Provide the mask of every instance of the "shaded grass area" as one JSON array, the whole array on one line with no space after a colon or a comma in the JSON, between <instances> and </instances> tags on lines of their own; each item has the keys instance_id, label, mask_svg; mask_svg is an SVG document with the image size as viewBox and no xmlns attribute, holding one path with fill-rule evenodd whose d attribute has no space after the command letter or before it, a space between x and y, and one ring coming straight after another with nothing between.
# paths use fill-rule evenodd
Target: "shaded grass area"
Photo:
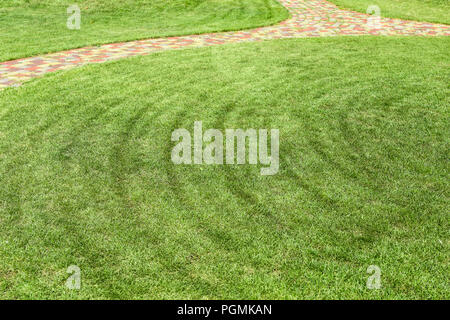
<instances>
[{"instance_id":1,"label":"shaded grass area","mask_svg":"<svg viewBox=\"0 0 450 320\"><path fill-rule=\"evenodd\" d=\"M75 3L70 0L0 0L0 61L26 57L39 54L92 45L148 38L245 29L273 24L288 18L288 11L275 0L131 0L125 1L103 0L82 0L76 1L81 11L81 30L71 30L67 28L66 23L71 14L67 14L67 8Z\"/></svg>"},{"instance_id":2,"label":"shaded grass area","mask_svg":"<svg viewBox=\"0 0 450 320\"><path fill-rule=\"evenodd\" d=\"M437 23L450 24L450 1L446 0L327 0L330 2L334 3L340 7L343 8L365 13L369 6L376 5L381 9L380 14L382 17L393 18L397 18L410 20L432 22Z\"/></svg>"},{"instance_id":3,"label":"shaded grass area","mask_svg":"<svg viewBox=\"0 0 450 320\"><path fill-rule=\"evenodd\" d=\"M361 37L340 39L293 39L160 53L101 65L92 65L28 82L22 87L0 91L0 298L191 298L304 299L308 298L433 299L448 297L448 203L449 38L396 38ZM280 132L280 172L273 176L260 176L258 166L175 165L170 161L172 131L180 127L191 130L195 121L202 120L204 128L278 128ZM82 290L70 291L64 285L68 265L78 265L82 272ZM382 269L382 290L366 290L367 266L376 265Z\"/></svg>"}]
</instances>

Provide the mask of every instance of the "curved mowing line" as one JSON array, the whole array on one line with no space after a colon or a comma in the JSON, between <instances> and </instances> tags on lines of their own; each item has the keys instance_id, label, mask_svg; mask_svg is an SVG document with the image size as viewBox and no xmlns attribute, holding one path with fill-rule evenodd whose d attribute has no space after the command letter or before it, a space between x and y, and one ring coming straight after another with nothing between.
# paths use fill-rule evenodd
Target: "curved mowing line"
<instances>
[{"instance_id":1,"label":"curved mowing line","mask_svg":"<svg viewBox=\"0 0 450 320\"><path fill-rule=\"evenodd\" d=\"M249 30L151 39L102 45L97 47L88 47L0 63L0 89L11 86L17 86L29 79L48 73L91 63L99 63L139 55L145 55L159 51L186 48L204 47L229 43L237 43L249 41L259 41L273 39L349 35L402 35L425 36L450 36L450 26L446 25L386 18L379 18L378 22L368 19L370 15L340 9L335 5L323 0L277 0L290 11L292 18L273 26L263 27Z\"/></svg>"}]
</instances>

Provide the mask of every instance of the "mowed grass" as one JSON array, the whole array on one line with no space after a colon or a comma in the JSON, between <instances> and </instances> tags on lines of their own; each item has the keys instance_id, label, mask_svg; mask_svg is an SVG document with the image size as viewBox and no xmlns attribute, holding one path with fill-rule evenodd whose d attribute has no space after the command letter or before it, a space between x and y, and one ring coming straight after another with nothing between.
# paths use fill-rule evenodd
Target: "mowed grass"
<instances>
[{"instance_id":1,"label":"mowed grass","mask_svg":"<svg viewBox=\"0 0 450 320\"><path fill-rule=\"evenodd\" d=\"M273 24L288 18L289 12L275 0L129 0L125 1L107 0L79 0L75 2L71 0L0 0L0 62L40 54L85 46L147 38L246 29ZM68 7L76 3L81 11L81 30L71 30L67 28L66 23L71 14L67 13Z\"/></svg>"},{"instance_id":2,"label":"mowed grass","mask_svg":"<svg viewBox=\"0 0 450 320\"><path fill-rule=\"evenodd\" d=\"M446 0L328 0L331 2L339 6L339 7L356 11L366 13L369 6L377 5L380 9L380 13L381 17L406 19L411 20L431 22L437 23L450 24L450 1ZM369 12L372 14L375 12Z\"/></svg>"},{"instance_id":3,"label":"mowed grass","mask_svg":"<svg viewBox=\"0 0 450 320\"><path fill-rule=\"evenodd\" d=\"M282 40L161 53L57 73L0 92L0 298L216 299L307 299L311 298L402 299L448 299L449 191L449 38L397 38L359 37L351 38ZM203 121L204 130L211 128L278 128L280 132L280 172L273 176L261 176L256 165L176 165L171 162L172 131L184 127L192 133L194 121ZM82 272L82 290L66 289L67 266L78 265ZM371 264L381 267L382 290L366 289L367 269Z\"/></svg>"}]
</instances>

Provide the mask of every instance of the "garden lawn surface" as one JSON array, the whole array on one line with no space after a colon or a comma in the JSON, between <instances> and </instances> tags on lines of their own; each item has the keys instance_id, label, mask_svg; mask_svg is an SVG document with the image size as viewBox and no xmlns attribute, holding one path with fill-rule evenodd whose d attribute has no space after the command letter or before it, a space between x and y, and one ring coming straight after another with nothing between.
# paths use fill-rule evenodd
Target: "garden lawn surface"
<instances>
[{"instance_id":1,"label":"garden lawn surface","mask_svg":"<svg viewBox=\"0 0 450 320\"><path fill-rule=\"evenodd\" d=\"M353 10L360 12L366 13L369 6L375 5L379 7L381 17L387 17L396 18L419 21L426 21L436 23L450 24L450 0L328 0L342 8ZM369 12L372 14L376 12Z\"/></svg>"},{"instance_id":2,"label":"garden lawn surface","mask_svg":"<svg viewBox=\"0 0 450 320\"><path fill-rule=\"evenodd\" d=\"M148 38L246 29L273 24L289 18L288 11L275 0L153 0L149 1L137 0L120 1L114 0L80 0L76 1L81 11L81 30L71 30L67 28L66 23L71 14L67 13L67 8L75 2L71 0L0 0L0 62L39 54L92 45Z\"/></svg>"},{"instance_id":3,"label":"garden lawn surface","mask_svg":"<svg viewBox=\"0 0 450 320\"><path fill-rule=\"evenodd\" d=\"M280 40L165 52L98 65L91 65L61 73L54 73L0 93L0 298L216 299L305 299L309 298L406 299L448 299L449 192L448 188L449 94L449 38L409 38L357 37ZM171 133L180 127L192 131L194 121L203 121L203 129L250 128L280 129L280 171L274 176L260 176L259 165L175 165L171 160ZM382 290L366 289L367 269L371 264L381 267ZM81 290L69 290L65 285L69 265L81 267Z\"/></svg>"}]
</instances>

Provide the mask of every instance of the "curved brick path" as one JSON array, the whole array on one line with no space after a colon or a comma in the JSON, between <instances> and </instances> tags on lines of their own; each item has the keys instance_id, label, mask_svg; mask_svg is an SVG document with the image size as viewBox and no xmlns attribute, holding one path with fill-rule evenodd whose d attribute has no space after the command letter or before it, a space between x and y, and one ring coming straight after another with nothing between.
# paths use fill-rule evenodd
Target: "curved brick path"
<instances>
[{"instance_id":1,"label":"curved brick path","mask_svg":"<svg viewBox=\"0 0 450 320\"><path fill-rule=\"evenodd\" d=\"M367 20L369 16L365 14L337 9L336 6L323 0L277 0L290 11L292 18L273 26L259 28L251 30L154 39L141 40L122 43L108 44L96 47L88 47L0 63L0 89L9 86L17 86L29 79L48 73L90 63L99 63L137 55L145 55L157 51L172 49L200 47L229 43L285 38L345 35L362 35L366 34L379 35L417 35L421 36L450 35L450 26L444 25L395 19L381 18L378 24Z\"/></svg>"}]
</instances>

